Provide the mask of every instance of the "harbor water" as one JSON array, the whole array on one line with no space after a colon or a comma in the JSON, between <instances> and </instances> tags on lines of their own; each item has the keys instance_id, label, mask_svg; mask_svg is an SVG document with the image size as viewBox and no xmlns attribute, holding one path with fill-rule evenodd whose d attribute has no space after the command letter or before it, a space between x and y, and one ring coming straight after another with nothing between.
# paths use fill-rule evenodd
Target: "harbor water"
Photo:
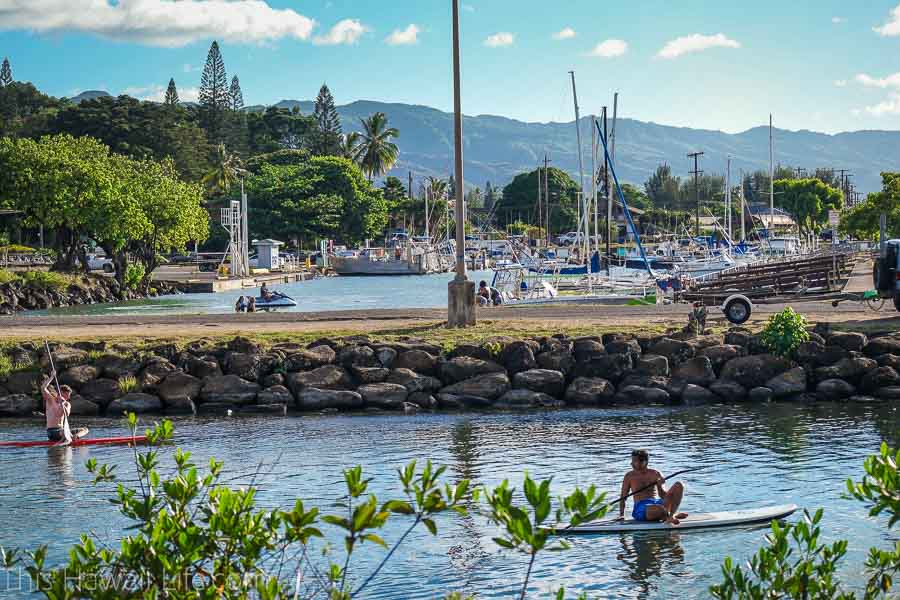
<instances>
[{"instance_id":1,"label":"harbor water","mask_svg":"<svg viewBox=\"0 0 900 600\"><path fill-rule=\"evenodd\" d=\"M401 494L395 469L413 459L447 465L447 479L493 486L508 478L519 489L525 470L534 478L553 478L554 497L590 483L616 497L632 448L649 448L652 466L665 474L691 467L706 467L683 478L687 488L684 511L705 512L794 503L811 510L824 507L823 539L849 539L849 550L839 574L854 590L864 587L863 561L870 546L887 547L898 535L887 533L886 518L870 518L864 505L843 497L845 479L862 477L862 462L886 440L895 447L900 441L900 413L896 406L821 403L689 408L677 407L483 414L426 414L414 416L369 414L208 420L182 417L175 421L178 445L192 451L199 466L213 456L226 462L225 477L233 486L245 485L256 470L260 505L290 507L297 496L328 513L343 490L342 469L359 463L373 480L369 489L381 499ZM528 597L543 597L564 584L568 598L585 591L592 598L708 598L707 587L721 580L720 565L727 555L744 562L763 544L766 528L757 526L706 531L573 537L568 551L539 556ZM0 453L0 545L32 549L48 543L50 562L59 562L83 531L113 545L127 524L108 501L115 493L111 485L93 485L84 465L88 458L117 465L120 476L133 481L132 454L127 448L4 449ZM446 514L437 519L439 535L433 538L423 529L415 531L364 595L369 598L436 598L455 590L481 598L511 598L519 587L526 569L526 557L501 550L490 539L498 533L482 516ZM39 422L0 421L0 439L35 439L43 434ZM26 598L28 588L20 572L6 572L0 580L3 598ZM366 543L351 576L362 577L371 571L386 551ZM409 525L405 517L393 517L382 534L390 545ZM122 435L121 422L101 421L91 424L93 435ZM337 558L341 556L339 537L331 536Z\"/></svg>"}]
</instances>

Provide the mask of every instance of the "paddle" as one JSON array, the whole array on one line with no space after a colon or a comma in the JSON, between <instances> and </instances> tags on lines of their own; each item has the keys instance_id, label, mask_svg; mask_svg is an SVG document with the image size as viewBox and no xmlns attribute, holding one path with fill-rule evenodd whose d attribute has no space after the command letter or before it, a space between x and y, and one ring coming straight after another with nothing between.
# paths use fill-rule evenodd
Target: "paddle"
<instances>
[{"instance_id":1,"label":"paddle","mask_svg":"<svg viewBox=\"0 0 900 600\"><path fill-rule=\"evenodd\" d=\"M57 373L53 362L52 353L48 343L45 339L45 347L51 371L54 375L54 379L57 391L57 399L62 405L63 399ZM72 440L72 435L69 426L66 412L63 409L63 428L64 440L58 445L69 445Z\"/></svg>"}]
</instances>

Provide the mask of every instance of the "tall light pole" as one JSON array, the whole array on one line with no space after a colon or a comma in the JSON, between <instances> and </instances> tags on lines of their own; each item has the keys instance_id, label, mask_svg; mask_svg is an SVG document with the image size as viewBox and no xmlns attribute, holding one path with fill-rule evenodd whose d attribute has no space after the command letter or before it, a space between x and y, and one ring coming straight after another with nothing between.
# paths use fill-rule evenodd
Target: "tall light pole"
<instances>
[{"instance_id":1,"label":"tall light pole","mask_svg":"<svg viewBox=\"0 0 900 600\"><path fill-rule=\"evenodd\" d=\"M465 222L462 125L460 72L459 29L459 0L452 0L453 33L454 127L455 146L456 200L455 210L456 226L456 275L448 285L448 327L467 327L475 324L475 310L474 283L467 279L465 260L465 235L464 226Z\"/></svg>"}]
</instances>

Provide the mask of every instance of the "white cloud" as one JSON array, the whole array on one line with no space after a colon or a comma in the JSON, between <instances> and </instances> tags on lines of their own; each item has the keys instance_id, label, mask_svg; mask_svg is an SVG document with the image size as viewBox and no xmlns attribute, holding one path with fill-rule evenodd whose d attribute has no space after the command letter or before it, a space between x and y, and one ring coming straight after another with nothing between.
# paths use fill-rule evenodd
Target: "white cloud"
<instances>
[{"instance_id":1,"label":"white cloud","mask_svg":"<svg viewBox=\"0 0 900 600\"><path fill-rule=\"evenodd\" d=\"M160 103L164 101L167 88L167 86L157 85L151 85L142 87L138 86L132 87L128 87L122 90L121 94L130 96L140 100L151 101ZM179 88L177 89L180 102L199 102L199 88L195 87L187 88Z\"/></svg>"},{"instance_id":2,"label":"white cloud","mask_svg":"<svg viewBox=\"0 0 900 600\"><path fill-rule=\"evenodd\" d=\"M625 54L628 48L628 44L624 40L616 39L608 39L596 45L589 55L596 57L609 58L621 56Z\"/></svg>"},{"instance_id":3,"label":"white cloud","mask_svg":"<svg viewBox=\"0 0 900 600\"><path fill-rule=\"evenodd\" d=\"M872 28L875 32L882 36L889 37L900 35L900 4L890 11L890 16L888 22L881 26Z\"/></svg>"},{"instance_id":4,"label":"white cloud","mask_svg":"<svg viewBox=\"0 0 900 600\"><path fill-rule=\"evenodd\" d=\"M464 11L471 12L475 12L476 10L474 6L467 4L462 4L461 7Z\"/></svg>"},{"instance_id":5,"label":"white cloud","mask_svg":"<svg viewBox=\"0 0 900 600\"><path fill-rule=\"evenodd\" d=\"M180 47L196 41L216 38L234 43L264 43L285 38L305 40L309 38L316 21L289 9L274 9L262 0L86 0L78 2L70 0L0 0L0 30L23 30L50 34L70 32L90 34L113 40L139 43L153 46Z\"/></svg>"},{"instance_id":6,"label":"white cloud","mask_svg":"<svg viewBox=\"0 0 900 600\"><path fill-rule=\"evenodd\" d=\"M845 18L837 16L835 16L831 18L831 22L834 24L840 24L845 22L846 20Z\"/></svg>"},{"instance_id":7,"label":"white cloud","mask_svg":"<svg viewBox=\"0 0 900 600\"><path fill-rule=\"evenodd\" d=\"M566 40L571 39L576 37L577 33L572 27L566 27L561 30L553 34L553 39L558 40Z\"/></svg>"},{"instance_id":8,"label":"white cloud","mask_svg":"<svg viewBox=\"0 0 900 600\"><path fill-rule=\"evenodd\" d=\"M328 45L355 44L364 33L371 30L357 19L344 19L335 24L325 35L317 36L313 39L313 43L317 45Z\"/></svg>"},{"instance_id":9,"label":"white cloud","mask_svg":"<svg viewBox=\"0 0 900 600\"><path fill-rule=\"evenodd\" d=\"M857 117L861 115L862 113L863 112L859 109L853 109L850 111L852 115Z\"/></svg>"},{"instance_id":10,"label":"white cloud","mask_svg":"<svg viewBox=\"0 0 900 600\"><path fill-rule=\"evenodd\" d=\"M900 72L881 78L872 77L867 74L862 73L855 76L855 81L866 87L871 87L883 89L892 88L896 88L900 89Z\"/></svg>"},{"instance_id":11,"label":"white cloud","mask_svg":"<svg viewBox=\"0 0 900 600\"><path fill-rule=\"evenodd\" d=\"M421 30L416 24L411 24L403 30L398 29L393 31L385 40L388 45L410 45L418 43L418 37L417 37Z\"/></svg>"},{"instance_id":12,"label":"white cloud","mask_svg":"<svg viewBox=\"0 0 900 600\"><path fill-rule=\"evenodd\" d=\"M693 34L677 38L666 43L664 47L657 53L657 57L665 59L673 59L689 53L697 52L717 47L732 48L741 48L740 43L720 33L713 35Z\"/></svg>"},{"instance_id":13,"label":"white cloud","mask_svg":"<svg viewBox=\"0 0 900 600\"><path fill-rule=\"evenodd\" d=\"M865 111L871 115L877 117L888 115L900 115L900 93L893 92L889 98L875 105L865 107Z\"/></svg>"},{"instance_id":14,"label":"white cloud","mask_svg":"<svg viewBox=\"0 0 900 600\"><path fill-rule=\"evenodd\" d=\"M489 47L503 47L513 45L515 38L514 34L507 32L498 32L498 33L491 35L485 40L484 44Z\"/></svg>"},{"instance_id":15,"label":"white cloud","mask_svg":"<svg viewBox=\"0 0 900 600\"><path fill-rule=\"evenodd\" d=\"M848 81L844 80L836 80L833 82L836 87L846 87Z\"/></svg>"}]
</instances>

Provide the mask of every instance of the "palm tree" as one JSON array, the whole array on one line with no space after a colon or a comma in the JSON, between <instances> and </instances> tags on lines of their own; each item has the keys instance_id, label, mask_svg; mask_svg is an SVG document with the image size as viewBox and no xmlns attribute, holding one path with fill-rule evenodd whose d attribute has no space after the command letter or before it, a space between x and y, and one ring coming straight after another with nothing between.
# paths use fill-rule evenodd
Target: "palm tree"
<instances>
[{"instance_id":1,"label":"palm tree","mask_svg":"<svg viewBox=\"0 0 900 600\"><path fill-rule=\"evenodd\" d=\"M245 172L242 161L238 155L228 152L224 144L219 144L218 146L213 168L202 178L202 183L206 190L209 197L217 196L226 194L233 184L237 182L239 178L243 176Z\"/></svg>"},{"instance_id":2,"label":"palm tree","mask_svg":"<svg viewBox=\"0 0 900 600\"><path fill-rule=\"evenodd\" d=\"M360 135L356 132L351 132L342 136L340 152L342 157L356 161L360 143Z\"/></svg>"},{"instance_id":3,"label":"palm tree","mask_svg":"<svg viewBox=\"0 0 900 600\"><path fill-rule=\"evenodd\" d=\"M376 176L384 176L396 163L399 151L397 145L392 142L391 138L399 137L399 131L395 128L388 128L387 119L384 113L377 112L367 119L361 119L363 129L355 157L370 181Z\"/></svg>"}]
</instances>

